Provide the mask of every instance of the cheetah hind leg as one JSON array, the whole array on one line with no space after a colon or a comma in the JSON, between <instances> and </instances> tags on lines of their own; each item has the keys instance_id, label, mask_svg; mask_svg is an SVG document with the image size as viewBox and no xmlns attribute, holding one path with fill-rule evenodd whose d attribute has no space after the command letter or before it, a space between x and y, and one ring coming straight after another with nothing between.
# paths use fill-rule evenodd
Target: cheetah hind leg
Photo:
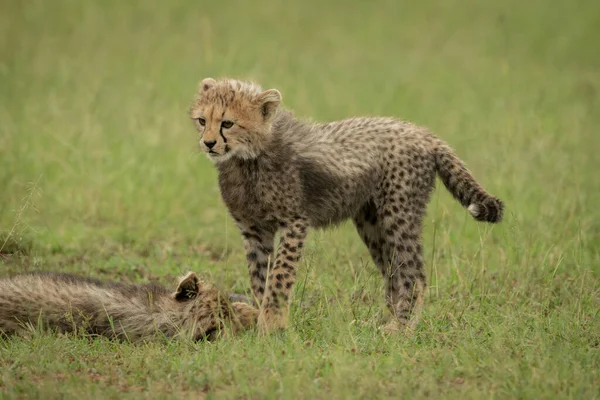
<instances>
[{"instance_id":1,"label":"cheetah hind leg","mask_svg":"<svg viewBox=\"0 0 600 400\"><path fill-rule=\"evenodd\" d=\"M401 229L406 223L406 219L400 216L393 217L379 214L372 203L367 203L354 219L354 223L361 238L367 247L374 262L382 274L386 287L386 304L394 318L388 323L382 327L382 331L389 334L399 332L411 335L418 322L423 305L423 298L426 285L422 252L422 247L419 240L420 236L418 232L407 233L406 229Z\"/></svg>"},{"instance_id":2,"label":"cheetah hind leg","mask_svg":"<svg viewBox=\"0 0 600 400\"><path fill-rule=\"evenodd\" d=\"M388 249L388 258L390 262L386 264L387 268L384 275L386 282L386 301L389 309L396 318L383 327L385 332L390 333L405 330L409 333L413 333L419 321L423 306L426 283L423 258L420 252L421 244L408 241L402 244L390 245Z\"/></svg>"}]
</instances>

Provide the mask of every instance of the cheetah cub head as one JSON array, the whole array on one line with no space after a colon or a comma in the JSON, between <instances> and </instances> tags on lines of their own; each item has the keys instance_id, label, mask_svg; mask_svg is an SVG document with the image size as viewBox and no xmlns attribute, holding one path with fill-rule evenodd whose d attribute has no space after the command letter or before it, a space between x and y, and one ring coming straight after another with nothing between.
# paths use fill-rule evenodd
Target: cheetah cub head
<instances>
[{"instance_id":1,"label":"cheetah cub head","mask_svg":"<svg viewBox=\"0 0 600 400\"><path fill-rule=\"evenodd\" d=\"M171 296L174 301L171 306L165 309L172 316L179 315L181 323L180 330L178 335L192 339L196 341L204 339L213 340L220 336L226 336L229 332L234 334L256 324L258 309L248 304L241 302L232 302L212 285L203 281L193 272L188 272L185 276L181 277L176 290Z\"/></svg>"},{"instance_id":2,"label":"cheetah cub head","mask_svg":"<svg viewBox=\"0 0 600 400\"><path fill-rule=\"evenodd\" d=\"M271 128L271 122L281 101L281 95L279 91L272 89L264 91L256 84L230 79L217 80L210 78L205 78L200 84L196 98L190 108L190 115L195 124L200 136L200 148L212 161L219 163L234 157L245 159L252 159L257 157L262 151L269 139Z\"/></svg>"}]
</instances>

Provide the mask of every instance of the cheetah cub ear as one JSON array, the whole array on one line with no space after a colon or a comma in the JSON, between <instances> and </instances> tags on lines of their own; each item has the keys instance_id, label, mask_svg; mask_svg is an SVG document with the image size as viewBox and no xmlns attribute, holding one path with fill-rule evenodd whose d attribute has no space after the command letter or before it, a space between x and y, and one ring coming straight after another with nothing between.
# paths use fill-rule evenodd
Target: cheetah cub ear
<instances>
[{"instance_id":1,"label":"cheetah cub ear","mask_svg":"<svg viewBox=\"0 0 600 400\"><path fill-rule=\"evenodd\" d=\"M275 89L270 89L263 92L258 96L257 100L259 104L262 115L266 121L270 120L274 116L277 109L280 103L281 103L282 97L279 91Z\"/></svg>"},{"instance_id":2,"label":"cheetah cub ear","mask_svg":"<svg viewBox=\"0 0 600 400\"><path fill-rule=\"evenodd\" d=\"M200 84L200 91L206 91L212 87L217 83L215 79L209 77L202 80Z\"/></svg>"},{"instance_id":3,"label":"cheetah cub ear","mask_svg":"<svg viewBox=\"0 0 600 400\"><path fill-rule=\"evenodd\" d=\"M200 294L203 283L199 278L195 272L188 272L185 276L181 278L173 297L177 300L183 301L195 298Z\"/></svg>"}]
</instances>

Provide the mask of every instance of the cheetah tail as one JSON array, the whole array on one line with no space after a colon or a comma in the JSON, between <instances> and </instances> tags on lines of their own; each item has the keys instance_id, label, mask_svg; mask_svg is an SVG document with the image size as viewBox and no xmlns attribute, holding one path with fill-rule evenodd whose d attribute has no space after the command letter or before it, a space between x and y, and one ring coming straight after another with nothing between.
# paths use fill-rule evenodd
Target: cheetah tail
<instances>
[{"instance_id":1,"label":"cheetah tail","mask_svg":"<svg viewBox=\"0 0 600 400\"><path fill-rule=\"evenodd\" d=\"M451 193L469 212L476 220L493 223L497 223L501 221L503 216L504 206L502 201L486 192L484 188L477 182L465 165L458 157L450 147L444 144L440 144L436 149L435 159L437 172L445 186Z\"/></svg>"}]
</instances>

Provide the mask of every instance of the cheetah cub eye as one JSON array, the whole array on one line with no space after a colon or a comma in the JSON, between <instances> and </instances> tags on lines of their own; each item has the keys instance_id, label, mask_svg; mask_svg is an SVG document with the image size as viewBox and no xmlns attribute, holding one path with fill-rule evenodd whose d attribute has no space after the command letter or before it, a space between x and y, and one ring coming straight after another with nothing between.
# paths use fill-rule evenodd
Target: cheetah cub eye
<instances>
[{"instance_id":1,"label":"cheetah cub eye","mask_svg":"<svg viewBox=\"0 0 600 400\"><path fill-rule=\"evenodd\" d=\"M199 118L197 119L198 123L202 126L205 126L206 122L204 118Z\"/></svg>"},{"instance_id":2,"label":"cheetah cub eye","mask_svg":"<svg viewBox=\"0 0 600 400\"><path fill-rule=\"evenodd\" d=\"M228 129L230 128L235 124L231 121L224 120L226 121L222 121L221 125L222 127Z\"/></svg>"}]
</instances>

